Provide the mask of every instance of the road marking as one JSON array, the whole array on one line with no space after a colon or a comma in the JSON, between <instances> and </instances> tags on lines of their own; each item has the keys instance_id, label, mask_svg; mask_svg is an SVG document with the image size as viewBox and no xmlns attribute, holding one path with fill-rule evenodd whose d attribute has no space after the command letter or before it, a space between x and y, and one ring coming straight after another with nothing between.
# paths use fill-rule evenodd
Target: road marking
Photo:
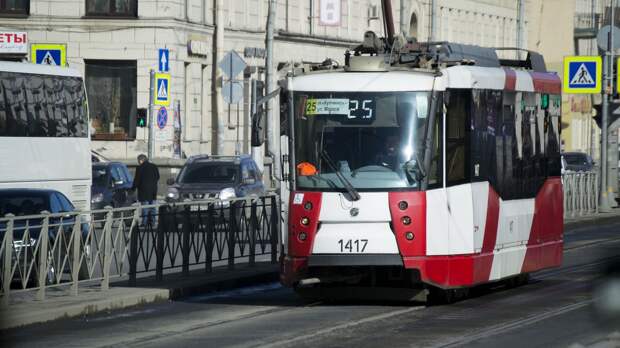
<instances>
[{"instance_id":1,"label":"road marking","mask_svg":"<svg viewBox=\"0 0 620 348\"><path fill-rule=\"evenodd\" d=\"M278 347L301 341L308 343L307 342L319 336L328 334L335 331L349 328L371 322L389 318L424 309L425 307L419 306L421 307L414 307L387 313L376 315L359 320L338 325L328 328L316 331L312 334L308 334L289 339L273 342L266 345L260 345L260 347Z\"/></svg>"},{"instance_id":2,"label":"road marking","mask_svg":"<svg viewBox=\"0 0 620 348\"><path fill-rule=\"evenodd\" d=\"M584 301L561 307L557 309L526 317L527 318L520 319L504 324L497 325L487 330L484 330L472 335L467 336L464 338L453 340L447 343L436 345L433 347L448 347L461 346L483 338L485 338L522 327L530 325L541 321L550 318L572 311L582 308L590 304L593 300L586 300Z\"/></svg>"}]
</instances>

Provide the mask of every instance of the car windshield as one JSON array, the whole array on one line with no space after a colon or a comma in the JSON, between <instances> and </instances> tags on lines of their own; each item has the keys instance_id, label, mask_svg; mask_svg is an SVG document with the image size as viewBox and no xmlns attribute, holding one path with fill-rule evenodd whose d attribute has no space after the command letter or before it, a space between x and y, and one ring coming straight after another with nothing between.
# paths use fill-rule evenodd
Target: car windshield
<instances>
[{"instance_id":1,"label":"car windshield","mask_svg":"<svg viewBox=\"0 0 620 348\"><path fill-rule=\"evenodd\" d=\"M339 190L343 189L344 185L326 159L330 158L334 165L351 184L357 189L416 188L419 182L410 179L405 171L405 164L418 161L423 157L422 146L425 135L430 104L430 92L377 92L371 93L295 92L295 120L297 183L299 189L313 189L317 188Z\"/></svg>"},{"instance_id":2,"label":"car windshield","mask_svg":"<svg viewBox=\"0 0 620 348\"><path fill-rule=\"evenodd\" d=\"M106 187L108 184L109 180L109 176L108 176L105 168L93 168L92 171L92 185L98 187Z\"/></svg>"},{"instance_id":3,"label":"car windshield","mask_svg":"<svg viewBox=\"0 0 620 348\"><path fill-rule=\"evenodd\" d=\"M588 165L587 155L583 154L564 154L564 158L567 164L572 165Z\"/></svg>"},{"instance_id":4,"label":"car windshield","mask_svg":"<svg viewBox=\"0 0 620 348\"><path fill-rule=\"evenodd\" d=\"M206 184L211 183L234 183L238 176L238 165L221 162L211 162L205 163L195 162L185 167L180 176L179 181L181 183L202 183Z\"/></svg>"},{"instance_id":5,"label":"car windshield","mask_svg":"<svg viewBox=\"0 0 620 348\"><path fill-rule=\"evenodd\" d=\"M13 214L17 216L30 215L35 215L40 214L41 211L46 210L50 212L49 201L44 195L35 195L26 193L22 194L14 194L16 193L4 194L0 193L0 216L4 216L6 214Z\"/></svg>"}]
</instances>

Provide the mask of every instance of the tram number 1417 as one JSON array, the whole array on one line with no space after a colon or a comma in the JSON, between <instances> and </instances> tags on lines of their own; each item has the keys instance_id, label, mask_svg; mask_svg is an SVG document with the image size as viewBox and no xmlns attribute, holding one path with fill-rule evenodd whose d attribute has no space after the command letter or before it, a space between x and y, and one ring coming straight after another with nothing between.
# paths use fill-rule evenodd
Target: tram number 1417
<instances>
[{"instance_id":1,"label":"tram number 1417","mask_svg":"<svg viewBox=\"0 0 620 348\"><path fill-rule=\"evenodd\" d=\"M351 239L345 240L341 239L337 241L340 248L340 253L363 253L367 247L368 241L367 239Z\"/></svg>"}]
</instances>

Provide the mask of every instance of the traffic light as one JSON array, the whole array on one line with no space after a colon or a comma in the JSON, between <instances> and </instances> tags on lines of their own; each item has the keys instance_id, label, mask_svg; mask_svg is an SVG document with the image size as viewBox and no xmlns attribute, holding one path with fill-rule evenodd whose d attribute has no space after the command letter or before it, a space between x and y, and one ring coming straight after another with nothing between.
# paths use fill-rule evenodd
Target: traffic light
<instances>
[{"instance_id":1,"label":"traffic light","mask_svg":"<svg viewBox=\"0 0 620 348\"><path fill-rule=\"evenodd\" d=\"M137 111L136 126L139 127L147 127L147 109L143 108L138 108Z\"/></svg>"},{"instance_id":2,"label":"traffic light","mask_svg":"<svg viewBox=\"0 0 620 348\"><path fill-rule=\"evenodd\" d=\"M253 91L252 100L253 108L256 112L251 116L252 122L251 141L251 145L255 147L262 146L265 139L266 117L265 111L266 111L264 104L259 102L261 98L265 97L265 85L264 81L256 80L252 80L252 87Z\"/></svg>"}]
</instances>

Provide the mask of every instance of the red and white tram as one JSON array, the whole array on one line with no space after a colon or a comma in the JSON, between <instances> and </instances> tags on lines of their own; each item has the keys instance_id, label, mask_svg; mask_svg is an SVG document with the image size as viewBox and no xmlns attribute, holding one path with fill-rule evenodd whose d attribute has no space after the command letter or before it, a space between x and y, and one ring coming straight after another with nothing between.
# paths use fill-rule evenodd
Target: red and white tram
<instances>
[{"instance_id":1,"label":"red and white tram","mask_svg":"<svg viewBox=\"0 0 620 348\"><path fill-rule=\"evenodd\" d=\"M560 265L562 260L563 228L562 187L560 173L560 128L561 82L557 75L546 71L542 57L530 51L526 60L501 60L493 49L447 43L409 44L387 49L372 33L367 33L364 44L347 54L345 68L290 73L281 95L282 116L287 116L289 143L289 179L288 226L283 236L282 283L297 289L328 287L338 284L378 286L392 282L418 289L429 288L444 292L496 281L521 279L530 272Z\"/></svg>"}]
</instances>

